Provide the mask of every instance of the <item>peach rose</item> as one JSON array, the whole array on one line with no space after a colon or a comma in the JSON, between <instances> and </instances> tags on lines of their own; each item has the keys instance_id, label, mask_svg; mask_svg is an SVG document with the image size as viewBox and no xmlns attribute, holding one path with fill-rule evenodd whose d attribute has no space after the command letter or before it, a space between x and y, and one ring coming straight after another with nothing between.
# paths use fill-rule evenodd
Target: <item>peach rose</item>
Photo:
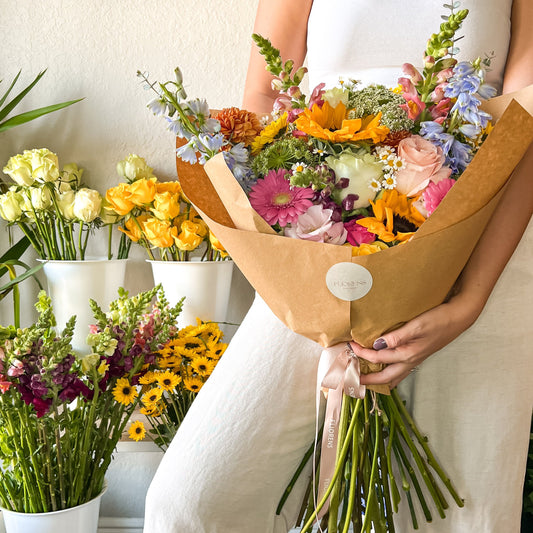
<instances>
[{"instance_id":1,"label":"peach rose","mask_svg":"<svg viewBox=\"0 0 533 533\"><path fill-rule=\"evenodd\" d=\"M427 187L430 182L436 183L444 178L448 178L451 174L451 169L447 167L443 166L445 159L442 149L429 141L417 135L413 135L402 140L398 145L398 156L403 160L404 167L396 173L396 190L400 193L412 197L423 191Z\"/></svg>"}]
</instances>

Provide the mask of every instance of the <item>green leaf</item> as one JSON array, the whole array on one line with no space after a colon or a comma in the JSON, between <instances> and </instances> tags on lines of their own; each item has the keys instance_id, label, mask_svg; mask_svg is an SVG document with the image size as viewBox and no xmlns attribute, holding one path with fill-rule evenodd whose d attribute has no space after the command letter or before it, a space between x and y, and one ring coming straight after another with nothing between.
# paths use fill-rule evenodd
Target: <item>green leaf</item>
<instances>
[{"instance_id":1,"label":"green leaf","mask_svg":"<svg viewBox=\"0 0 533 533\"><path fill-rule=\"evenodd\" d=\"M13 88L17 81L21 73L21 70L19 70L19 71L13 80L10 86L6 92L2 97L0 100L0 107L2 106Z\"/></svg>"},{"instance_id":2,"label":"green leaf","mask_svg":"<svg viewBox=\"0 0 533 533\"><path fill-rule=\"evenodd\" d=\"M30 91L38 82L45 73L47 71L45 70L39 73L33 81L2 109L0 109L0 120L4 119L20 102Z\"/></svg>"},{"instance_id":3,"label":"green leaf","mask_svg":"<svg viewBox=\"0 0 533 533\"><path fill-rule=\"evenodd\" d=\"M20 258L29 246L30 244L28 237L24 236L16 243L7 250L0 258L0 263L4 263L9 260L14 259L20 259ZM0 267L0 277L7 272L7 267Z\"/></svg>"},{"instance_id":4,"label":"green leaf","mask_svg":"<svg viewBox=\"0 0 533 533\"><path fill-rule=\"evenodd\" d=\"M39 264L31 268L26 264L20 261L14 260L8 260L0 264L5 270L6 265L13 266L17 265L26 268L25 272L17 276L2 286L0 286L0 300L4 298L12 289L12 288L26 279L33 276L41 290L43 289L42 285L35 275L43 266L43 264Z\"/></svg>"},{"instance_id":5,"label":"green leaf","mask_svg":"<svg viewBox=\"0 0 533 533\"><path fill-rule=\"evenodd\" d=\"M82 98L65 102L40 108L17 115L8 119L0 124L0 132L4 131L13 127L26 123L42 116L64 108L84 99Z\"/></svg>"}]
</instances>

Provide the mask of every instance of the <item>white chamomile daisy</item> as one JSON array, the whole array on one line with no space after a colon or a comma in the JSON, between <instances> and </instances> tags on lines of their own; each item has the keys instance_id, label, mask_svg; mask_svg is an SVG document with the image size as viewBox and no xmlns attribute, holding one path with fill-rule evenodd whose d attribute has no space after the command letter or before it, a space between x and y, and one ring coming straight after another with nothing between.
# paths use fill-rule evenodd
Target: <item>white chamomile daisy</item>
<instances>
[{"instance_id":1,"label":"white chamomile daisy","mask_svg":"<svg viewBox=\"0 0 533 533\"><path fill-rule=\"evenodd\" d=\"M302 162L298 162L294 164L293 164L291 168L292 169L294 173L300 173L304 171L307 167L308 166L304 163Z\"/></svg>"},{"instance_id":2,"label":"white chamomile daisy","mask_svg":"<svg viewBox=\"0 0 533 533\"><path fill-rule=\"evenodd\" d=\"M369 187L375 192L377 193L378 192L382 189L382 185L381 181L375 178L373 178L369 183Z\"/></svg>"},{"instance_id":3,"label":"white chamomile daisy","mask_svg":"<svg viewBox=\"0 0 533 533\"><path fill-rule=\"evenodd\" d=\"M384 176L384 178L381 184L384 189L388 189L389 190L393 189L396 185L396 179L394 174L390 173L389 173Z\"/></svg>"}]
</instances>

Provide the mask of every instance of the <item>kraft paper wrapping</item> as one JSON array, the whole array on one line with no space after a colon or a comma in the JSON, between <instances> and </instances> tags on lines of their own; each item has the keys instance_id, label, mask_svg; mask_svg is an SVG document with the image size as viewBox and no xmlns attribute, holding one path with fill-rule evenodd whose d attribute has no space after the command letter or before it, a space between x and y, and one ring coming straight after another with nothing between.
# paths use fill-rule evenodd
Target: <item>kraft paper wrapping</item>
<instances>
[{"instance_id":1,"label":"kraft paper wrapping","mask_svg":"<svg viewBox=\"0 0 533 533\"><path fill-rule=\"evenodd\" d=\"M367 256L351 258L351 247L304 241L277 235L254 210L220 154L208 161L205 167L177 161L178 177L186 194L251 284L273 311L290 329L327 347L353 339L368 347L379 336L444 301L472 252L499 200L503 188L533 139L533 85L513 94L492 99L484 106L498 122L466 170L436 210L407 243ZM364 266L371 274L373 282L368 294L352 302L339 299L330 292L325 281L328 269L340 262L351 262Z\"/></svg>"}]
</instances>

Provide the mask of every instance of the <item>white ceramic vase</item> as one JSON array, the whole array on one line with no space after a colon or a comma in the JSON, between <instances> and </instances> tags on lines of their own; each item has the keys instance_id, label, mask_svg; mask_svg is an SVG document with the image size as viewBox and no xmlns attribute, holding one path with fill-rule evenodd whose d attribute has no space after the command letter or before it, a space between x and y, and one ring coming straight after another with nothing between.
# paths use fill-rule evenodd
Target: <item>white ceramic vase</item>
<instances>
[{"instance_id":1,"label":"white ceramic vase","mask_svg":"<svg viewBox=\"0 0 533 533\"><path fill-rule=\"evenodd\" d=\"M196 317L206 321L225 322L229 301L233 268L233 261L149 261L151 265L155 284L161 283L167 299L173 305L183 297L185 297L183 309L178 319L178 326L182 328L192 324L196 326Z\"/></svg>"},{"instance_id":2,"label":"white ceramic vase","mask_svg":"<svg viewBox=\"0 0 533 533\"><path fill-rule=\"evenodd\" d=\"M88 502L71 508L57 511L42 513L26 513L18 512L2 509L2 514L6 533L97 533L100 505L101 499L106 490L106 485L100 494Z\"/></svg>"},{"instance_id":3,"label":"white ceramic vase","mask_svg":"<svg viewBox=\"0 0 533 533\"><path fill-rule=\"evenodd\" d=\"M126 260L87 259L82 261L53 260L44 262L43 269L46 277L48 288L48 294L52 300L53 309L56 317L58 329L60 332L72 315L76 315L76 325L72 343L74 351L81 353L87 353L86 339L89 332L89 325L95 322L89 303L90 298L95 300L105 313L110 302L118 297L118 290L124 283Z\"/></svg>"}]
</instances>

